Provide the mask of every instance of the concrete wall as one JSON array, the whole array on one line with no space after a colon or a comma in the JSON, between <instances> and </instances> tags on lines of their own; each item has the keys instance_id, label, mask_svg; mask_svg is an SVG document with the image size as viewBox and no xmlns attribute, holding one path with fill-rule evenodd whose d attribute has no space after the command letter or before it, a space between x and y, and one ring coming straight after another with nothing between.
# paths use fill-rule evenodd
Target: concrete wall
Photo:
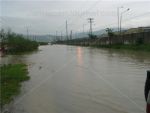
<instances>
[{"instance_id":1,"label":"concrete wall","mask_svg":"<svg viewBox=\"0 0 150 113\"><path fill-rule=\"evenodd\" d=\"M107 37L103 37L98 40L98 43L102 45L109 44L122 44L120 43L129 44L136 44L139 40L146 44L149 43L150 45L150 32L142 32L140 33L126 34L127 35L118 36L110 37L112 38Z\"/></svg>"}]
</instances>

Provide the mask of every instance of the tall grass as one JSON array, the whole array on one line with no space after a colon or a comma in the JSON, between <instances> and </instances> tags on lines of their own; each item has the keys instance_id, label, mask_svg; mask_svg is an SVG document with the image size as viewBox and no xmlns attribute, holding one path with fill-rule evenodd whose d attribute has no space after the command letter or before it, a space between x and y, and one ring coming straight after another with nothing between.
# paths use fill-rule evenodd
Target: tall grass
<instances>
[{"instance_id":1,"label":"tall grass","mask_svg":"<svg viewBox=\"0 0 150 113\"><path fill-rule=\"evenodd\" d=\"M21 83L23 81L29 80L29 76L27 76L28 72L27 71L26 65L24 64L15 64L11 65L11 64L9 65L4 65L0 67L0 84L1 82L0 86L1 84L0 88L1 86L0 91L0 95L1 93L0 100L1 107L2 109L3 105L7 104L11 101L13 100L13 96L17 95L20 91Z\"/></svg>"}]
</instances>

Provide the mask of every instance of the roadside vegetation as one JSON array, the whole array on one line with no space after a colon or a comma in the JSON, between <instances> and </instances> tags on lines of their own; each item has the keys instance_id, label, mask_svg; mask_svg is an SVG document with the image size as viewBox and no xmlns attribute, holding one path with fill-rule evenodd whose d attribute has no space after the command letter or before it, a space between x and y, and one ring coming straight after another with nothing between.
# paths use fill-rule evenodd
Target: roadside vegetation
<instances>
[{"instance_id":1,"label":"roadside vegetation","mask_svg":"<svg viewBox=\"0 0 150 113\"><path fill-rule=\"evenodd\" d=\"M37 50L39 45L36 41L32 41L26 38L22 35L18 34L15 33L10 31L6 32L2 29L0 32L1 44L0 42L1 48L2 48L4 49L6 53L11 54L21 53L30 51Z\"/></svg>"},{"instance_id":2,"label":"roadside vegetation","mask_svg":"<svg viewBox=\"0 0 150 113\"><path fill-rule=\"evenodd\" d=\"M89 35L89 37L85 38L81 38L69 40L66 40L53 42L53 44L61 44L72 45L79 46L94 47L101 48L118 49L134 50L137 51L145 51L150 52L150 43L148 39L145 40L143 35L148 36L148 33L150 32L146 32L145 31L145 35L143 31L142 33L128 34L128 35L132 39L130 39L127 37L125 42L124 36L127 36L126 34L124 34L120 35L114 32L113 31L112 29L108 28L106 28L106 30L107 36L99 38L98 37L93 35L94 36Z\"/></svg>"},{"instance_id":3,"label":"roadside vegetation","mask_svg":"<svg viewBox=\"0 0 150 113\"><path fill-rule=\"evenodd\" d=\"M93 45L93 47L105 48L120 49L132 50L141 51L149 51L150 53L150 44L146 43L148 44L144 43L144 42L143 38L140 37L136 39L135 44L111 44L111 41L110 41L113 36L115 36L115 35L112 30L113 29L107 28L106 31L108 35L109 39L109 44L107 45Z\"/></svg>"},{"instance_id":4,"label":"roadside vegetation","mask_svg":"<svg viewBox=\"0 0 150 113\"><path fill-rule=\"evenodd\" d=\"M141 51L145 51L150 52L150 44L146 44L136 45L138 44L131 45L117 44L114 44L110 45L92 45L92 47L103 48L116 49L121 49L130 50Z\"/></svg>"},{"instance_id":5,"label":"roadside vegetation","mask_svg":"<svg viewBox=\"0 0 150 113\"><path fill-rule=\"evenodd\" d=\"M29 80L29 76L27 76L28 72L27 73L27 68L25 64L12 64L7 65L4 65L0 67L0 95L1 93L0 98L0 100L1 110L2 108L5 104L7 104L11 101L12 101L14 96L18 94L19 94L21 86L21 82L28 80Z\"/></svg>"}]
</instances>

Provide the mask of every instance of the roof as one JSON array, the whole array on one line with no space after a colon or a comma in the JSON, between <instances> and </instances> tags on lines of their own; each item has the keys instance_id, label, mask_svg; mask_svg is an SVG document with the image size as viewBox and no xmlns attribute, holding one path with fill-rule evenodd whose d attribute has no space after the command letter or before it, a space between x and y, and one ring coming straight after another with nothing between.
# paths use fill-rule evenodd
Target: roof
<instances>
[{"instance_id":1,"label":"roof","mask_svg":"<svg viewBox=\"0 0 150 113\"><path fill-rule=\"evenodd\" d=\"M126 31L125 34L137 33L150 31L150 27L139 27L137 28L131 28Z\"/></svg>"}]
</instances>

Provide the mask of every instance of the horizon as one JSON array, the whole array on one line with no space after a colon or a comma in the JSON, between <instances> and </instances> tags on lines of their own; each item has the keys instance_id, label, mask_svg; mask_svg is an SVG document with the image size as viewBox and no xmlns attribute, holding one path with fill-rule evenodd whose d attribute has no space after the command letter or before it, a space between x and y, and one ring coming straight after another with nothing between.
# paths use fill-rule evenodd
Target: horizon
<instances>
[{"instance_id":1,"label":"horizon","mask_svg":"<svg viewBox=\"0 0 150 113\"><path fill-rule=\"evenodd\" d=\"M29 34L30 37L30 35L33 36L56 36L56 34ZM122 30L127 30L137 28L143 27L141 28L146 27L150 27L150 26L141 26L137 27L125 28L122 28ZM93 34L95 32L99 32L100 30L100 34L102 30L103 31L107 29L105 28L103 29L93 31ZM116 28L109 28L113 30L113 32L117 32L117 28L118 30L117 26ZM72 35L80 34L83 34L83 31L81 32L77 32ZM85 31L87 32L84 32L85 33L89 33L89 31ZM23 35L27 35L27 33L25 34L21 34ZM66 37L66 35L63 35L63 37ZM61 35L58 35L59 38ZM87 35L89 34L84 34ZM13 31L12 30L12 32L13 32ZM107 35L107 32L106 33Z\"/></svg>"}]
</instances>

